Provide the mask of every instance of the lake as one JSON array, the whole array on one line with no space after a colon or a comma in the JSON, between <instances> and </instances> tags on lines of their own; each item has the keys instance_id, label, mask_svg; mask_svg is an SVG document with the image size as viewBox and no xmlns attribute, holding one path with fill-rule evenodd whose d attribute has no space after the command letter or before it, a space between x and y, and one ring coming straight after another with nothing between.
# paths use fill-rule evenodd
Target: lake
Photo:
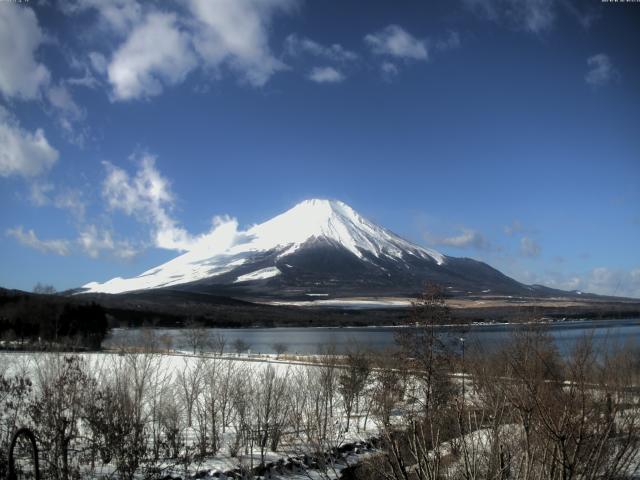
<instances>
[{"instance_id":1,"label":"lake","mask_svg":"<svg viewBox=\"0 0 640 480\"><path fill-rule=\"evenodd\" d=\"M218 333L225 336L228 351L235 340L241 339L250 345L251 353L274 353L274 344L284 344L288 353L311 354L317 353L324 345L335 344L337 351L341 352L358 347L376 350L383 350L394 346L394 333L398 331L398 327L325 327L307 328L258 328L236 329L207 329L212 333ZM596 343L606 345L610 348L632 342L640 347L640 319L623 319L619 320L591 320L558 322L546 324L562 355L568 353L579 339L587 335L592 335ZM524 327L514 324L469 325L465 330L446 327L441 328L443 339L455 348L460 348L460 338L465 337L465 348L472 350L492 351L507 341L515 330ZM142 345L144 332L140 329L128 329L118 328L113 330L103 344L106 348L121 345ZM172 348L179 350L190 350L181 329L153 329L156 334L171 338Z\"/></svg>"}]
</instances>

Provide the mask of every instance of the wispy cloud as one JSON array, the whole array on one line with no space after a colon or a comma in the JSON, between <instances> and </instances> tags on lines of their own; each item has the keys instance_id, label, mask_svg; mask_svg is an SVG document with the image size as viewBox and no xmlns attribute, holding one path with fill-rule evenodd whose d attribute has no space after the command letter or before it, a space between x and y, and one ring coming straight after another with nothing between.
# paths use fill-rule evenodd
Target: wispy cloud
<instances>
[{"instance_id":1,"label":"wispy cloud","mask_svg":"<svg viewBox=\"0 0 640 480\"><path fill-rule=\"evenodd\" d=\"M50 202L49 194L54 190L54 186L52 183L45 181L39 181L35 180L31 182L30 187L29 199L32 204L39 207L46 205Z\"/></svg>"},{"instance_id":2,"label":"wispy cloud","mask_svg":"<svg viewBox=\"0 0 640 480\"><path fill-rule=\"evenodd\" d=\"M93 258L108 256L123 260L130 260L139 253L139 249L126 241L116 241L109 230L99 229L94 225L89 225L84 228L75 240L61 239L54 239L44 240L40 239L33 229L25 230L23 226L19 226L6 231L6 235L13 238L23 245L46 254L53 254L61 256L68 256L74 253L81 253Z\"/></svg>"},{"instance_id":3,"label":"wispy cloud","mask_svg":"<svg viewBox=\"0 0 640 480\"><path fill-rule=\"evenodd\" d=\"M394 62L384 61L380 66L381 73L383 78L388 81L392 80L399 74L399 70L396 64L392 63Z\"/></svg>"},{"instance_id":4,"label":"wispy cloud","mask_svg":"<svg viewBox=\"0 0 640 480\"><path fill-rule=\"evenodd\" d=\"M84 221L86 210L86 203L83 194L80 190L72 188L65 188L56 194L53 199L53 205L57 208L71 212L76 221L80 222Z\"/></svg>"},{"instance_id":5,"label":"wispy cloud","mask_svg":"<svg viewBox=\"0 0 640 480\"><path fill-rule=\"evenodd\" d=\"M465 6L482 18L498 23L504 24L514 29L524 31L535 34L539 34L550 29L554 26L558 12L558 2L555 0L462 0Z\"/></svg>"},{"instance_id":6,"label":"wispy cloud","mask_svg":"<svg viewBox=\"0 0 640 480\"><path fill-rule=\"evenodd\" d=\"M520 251L523 256L530 257L538 257L541 251L541 247L538 242L531 238L525 236L520 239Z\"/></svg>"},{"instance_id":7,"label":"wispy cloud","mask_svg":"<svg viewBox=\"0 0 640 480\"><path fill-rule=\"evenodd\" d=\"M43 253L51 253L63 256L69 255L70 251L70 245L68 241L60 239L46 240L40 240L32 229L25 231L22 226L18 226L18 227L6 230L6 234L15 239L20 243Z\"/></svg>"},{"instance_id":8,"label":"wispy cloud","mask_svg":"<svg viewBox=\"0 0 640 480\"><path fill-rule=\"evenodd\" d=\"M151 224L154 228L154 241L156 247L174 250L188 250L192 242L190 235L183 229L177 226L177 222L170 216L169 211L174 205L174 196L171 190L170 183L155 167L156 158L149 154L145 154L135 159L139 167L134 176L130 176L128 172L110 163L105 162L107 173L102 189L102 194L107 203L108 208L113 211L120 211L128 215L136 217L140 221Z\"/></svg>"},{"instance_id":9,"label":"wispy cloud","mask_svg":"<svg viewBox=\"0 0 640 480\"><path fill-rule=\"evenodd\" d=\"M589 57L587 60L587 64L589 69L585 77L585 82L593 87L601 87L606 85L619 78L619 74L608 55L600 53Z\"/></svg>"},{"instance_id":10,"label":"wispy cloud","mask_svg":"<svg viewBox=\"0 0 640 480\"><path fill-rule=\"evenodd\" d=\"M59 83L61 84L50 86L46 92L46 96L53 110L53 115L62 129L67 140L71 143L81 147L84 146L87 136L87 129L85 125L80 125L86 119L86 109L78 105L64 82Z\"/></svg>"},{"instance_id":11,"label":"wispy cloud","mask_svg":"<svg viewBox=\"0 0 640 480\"><path fill-rule=\"evenodd\" d=\"M456 235L445 237L440 237L428 235L426 237L430 244L448 246L462 249L473 248L480 250L487 250L491 249L491 244L487 238L481 233L475 230L463 227L458 235Z\"/></svg>"},{"instance_id":12,"label":"wispy cloud","mask_svg":"<svg viewBox=\"0 0 640 480\"><path fill-rule=\"evenodd\" d=\"M337 62L350 62L358 59L358 54L352 51L346 49L341 45L337 43L329 45L323 45L307 37L296 34L291 34L285 40L284 48L287 55L294 57L305 55L309 55Z\"/></svg>"},{"instance_id":13,"label":"wispy cloud","mask_svg":"<svg viewBox=\"0 0 640 480\"><path fill-rule=\"evenodd\" d=\"M532 283L540 284L559 289L572 291L576 290L582 292L636 298L640 298L640 267L628 269L618 269L607 267L598 267L582 273L564 273L549 271L542 274L527 273L522 280Z\"/></svg>"},{"instance_id":14,"label":"wispy cloud","mask_svg":"<svg viewBox=\"0 0 640 480\"><path fill-rule=\"evenodd\" d=\"M436 50L440 52L444 52L455 49L460 47L461 43L460 34L455 31L449 31L446 36L436 39L433 45Z\"/></svg>"},{"instance_id":15,"label":"wispy cloud","mask_svg":"<svg viewBox=\"0 0 640 480\"><path fill-rule=\"evenodd\" d=\"M197 248L206 249L220 242L234 241L238 230L237 220L225 217L214 217L209 231L195 235L189 233L172 214L176 200L169 180L156 168L156 157L146 153L130 157L137 167L133 174L108 162L104 162L106 172L102 187L102 197L105 202L102 222L97 224L86 222L87 202L81 190L63 187L59 189L52 183L41 179L31 183L30 201L37 206L51 206L71 212L77 229L77 235L68 239L41 240L33 229L25 230L21 225L5 232L22 244L46 253L65 255L72 253L84 254L92 258L109 257L128 261L150 246L169 250L188 251ZM113 212L121 212L149 228L150 241L141 242L119 237L112 228L103 226L112 223Z\"/></svg>"},{"instance_id":16,"label":"wispy cloud","mask_svg":"<svg viewBox=\"0 0 640 480\"><path fill-rule=\"evenodd\" d=\"M215 231L219 229L222 223L235 224L234 232L238 226L236 220L228 219L223 221L222 217L214 217L212 228L209 232L197 235L192 235L172 216L171 212L175 205L175 196L171 188L171 182L156 168L156 156L147 153L133 158L139 167L134 175L130 175L127 171L105 161L106 175L102 188L102 195L110 211L119 211L138 220L143 224L150 225L153 246L167 250L188 251L201 245L212 238L217 238Z\"/></svg>"},{"instance_id":17,"label":"wispy cloud","mask_svg":"<svg viewBox=\"0 0 640 480\"><path fill-rule=\"evenodd\" d=\"M94 225L87 225L80 233L77 240L79 246L85 254L92 258L97 258L106 254L122 260L130 260L139 253L139 249L134 246L129 242L125 241L118 241L114 240L112 232L105 229L100 229Z\"/></svg>"},{"instance_id":18,"label":"wispy cloud","mask_svg":"<svg viewBox=\"0 0 640 480\"><path fill-rule=\"evenodd\" d=\"M96 10L98 13L97 20L99 29L122 36L123 36L136 24L140 21L143 13L141 3L137 0L113 0L106 2L102 0L60 0L59 3L61 9L65 14L70 15L80 14L90 10Z\"/></svg>"},{"instance_id":19,"label":"wispy cloud","mask_svg":"<svg viewBox=\"0 0 640 480\"><path fill-rule=\"evenodd\" d=\"M426 40L418 39L400 26L392 24L377 32L368 34L364 37L364 41L374 54L379 55L388 56L401 59L407 59L424 61L428 60L429 56Z\"/></svg>"},{"instance_id":20,"label":"wispy cloud","mask_svg":"<svg viewBox=\"0 0 640 480\"><path fill-rule=\"evenodd\" d=\"M514 220L508 225L504 226L504 231L506 235L511 236L518 234L520 234L526 232L525 228L519 220Z\"/></svg>"},{"instance_id":21,"label":"wispy cloud","mask_svg":"<svg viewBox=\"0 0 640 480\"><path fill-rule=\"evenodd\" d=\"M339 83L345 80L345 76L341 72L334 68L329 66L323 67L314 67L310 72L308 76L309 79L317 83Z\"/></svg>"},{"instance_id":22,"label":"wispy cloud","mask_svg":"<svg viewBox=\"0 0 640 480\"><path fill-rule=\"evenodd\" d=\"M53 206L57 208L71 212L74 218L78 222L83 222L87 206L82 191L78 189L68 187L64 187L59 191L56 192L56 186L48 181L36 180L31 182L29 199L34 206L42 207L45 206Z\"/></svg>"}]
</instances>

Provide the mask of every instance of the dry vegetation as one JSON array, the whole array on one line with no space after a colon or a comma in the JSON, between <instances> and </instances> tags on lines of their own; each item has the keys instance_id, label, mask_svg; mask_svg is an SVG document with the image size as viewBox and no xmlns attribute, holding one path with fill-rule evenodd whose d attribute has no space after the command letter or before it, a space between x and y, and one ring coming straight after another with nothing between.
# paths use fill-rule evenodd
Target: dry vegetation
<instances>
[{"instance_id":1,"label":"dry vegetation","mask_svg":"<svg viewBox=\"0 0 640 480\"><path fill-rule=\"evenodd\" d=\"M384 355L355 350L338 356L331 345L311 358L289 356L278 347L278 363L243 362L245 345L228 345L222 336L210 337L195 322L184 333L194 354L208 349L211 354L185 357L158 353L168 347L150 331L141 350L108 355L5 354L0 370L0 478L6 478L8 444L15 429L27 425L35 434L40 451L42 478L62 479L89 478L170 478L212 474L219 469L252 479L270 472L312 472L319 478L404 479L495 479L552 480L633 478L640 464L640 355L632 347L599 350L591 338L584 338L569 356L560 357L551 338L541 326L521 330L499 351L482 355L449 351L436 326L452 322L442 291L434 287L416 300L410 322L420 328L404 329L397 339L398 351ZM374 442L377 450L343 471L345 445L359 438ZM306 365L287 365L286 359L304 361ZM9 364L6 359L19 357L28 361Z\"/></svg>"},{"instance_id":2,"label":"dry vegetation","mask_svg":"<svg viewBox=\"0 0 640 480\"><path fill-rule=\"evenodd\" d=\"M396 370L395 378L379 384L383 395L392 397L388 403L389 413L394 407L402 413L382 417L383 452L362 465L355 474L359 478L410 479L547 479L552 480L634 478L640 465L640 357L636 348L629 346L615 350L598 349L590 337L583 338L568 357L561 358L551 337L540 326L520 331L498 353L457 360L457 370L467 374L452 380L450 366L456 362L435 333L434 326L448 318L448 310L440 291L433 287L416 304L416 320L423 326L417 333L406 333L400 340L405 356L402 368Z\"/></svg>"}]
</instances>

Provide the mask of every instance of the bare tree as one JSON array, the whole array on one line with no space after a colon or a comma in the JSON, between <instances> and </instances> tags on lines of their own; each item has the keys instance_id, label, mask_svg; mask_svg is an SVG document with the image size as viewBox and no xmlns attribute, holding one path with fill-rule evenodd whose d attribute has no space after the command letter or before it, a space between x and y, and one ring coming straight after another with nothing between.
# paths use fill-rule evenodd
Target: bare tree
<instances>
[{"instance_id":1,"label":"bare tree","mask_svg":"<svg viewBox=\"0 0 640 480\"><path fill-rule=\"evenodd\" d=\"M436 479L442 474L439 450L432 451L446 436L447 423L456 417L451 415L448 407L454 391L448 376L451 357L443 341L438 327L451 322L443 288L436 285L427 285L426 290L413 301L410 323L395 336L400 349L398 362L377 370L373 398L382 428L382 437L386 447L385 458L390 478L406 479L414 475L419 479ZM391 421L392 411L402 402L401 426Z\"/></svg>"},{"instance_id":2,"label":"bare tree","mask_svg":"<svg viewBox=\"0 0 640 480\"><path fill-rule=\"evenodd\" d=\"M28 400L32 392L32 386L31 381L25 374L18 372L12 375L6 375L5 372L0 372L0 452L4 453L8 451L12 435L17 429L19 425L19 421L24 415ZM0 457L0 478L8 478L8 468L6 455L2 454Z\"/></svg>"},{"instance_id":3,"label":"bare tree","mask_svg":"<svg viewBox=\"0 0 640 480\"><path fill-rule=\"evenodd\" d=\"M80 420L88 389L94 388L94 380L86 373L84 364L79 356L70 356L52 355L37 364L38 384L38 392L28 407L28 412L38 440L44 446L47 453L44 459L47 475L51 478L66 480L79 473L79 463L70 459L70 451L82 448L78 441L80 434Z\"/></svg>"},{"instance_id":4,"label":"bare tree","mask_svg":"<svg viewBox=\"0 0 640 480\"><path fill-rule=\"evenodd\" d=\"M248 371L246 375L237 376L232 388L232 402L235 419L233 426L235 431L233 439L229 444L229 454L233 457L238 457L241 450L243 447L246 455L253 446L251 443L253 439L252 428L254 405L253 399L255 394L254 386L251 380L254 372Z\"/></svg>"},{"instance_id":5,"label":"bare tree","mask_svg":"<svg viewBox=\"0 0 640 480\"><path fill-rule=\"evenodd\" d=\"M230 400L229 379L225 377L229 370L225 368L229 362L213 357L203 361L202 384L203 384L202 393L197 402L197 411L200 436L200 451L203 456L206 452L217 453L221 446L221 439L224 428L225 417L228 413Z\"/></svg>"},{"instance_id":6,"label":"bare tree","mask_svg":"<svg viewBox=\"0 0 640 480\"><path fill-rule=\"evenodd\" d=\"M247 342L239 338L233 342L233 347L235 351L238 355L249 350L250 346Z\"/></svg>"},{"instance_id":7,"label":"bare tree","mask_svg":"<svg viewBox=\"0 0 640 480\"><path fill-rule=\"evenodd\" d=\"M205 366L206 364L204 360L200 360L193 362L184 357L182 369L178 372L176 377L177 387L184 404L187 417L187 426L191 428L192 424L193 409L196 401L202 390L202 381L205 374Z\"/></svg>"},{"instance_id":8,"label":"bare tree","mask_svg":"<svg viewBox=\"0 0 640 480\"><path fill-rule=\"evenodd\" d=\"M101 385L96 402L88 406L92 411L87 416L90 420L89 425L95 437L101 438L101 444L100 448L102 460L105 464L113 462L119 477L128 480L133 480L143 463L147 453L147 435L146 422L142 414L135 391L120 379L116 378L108 384Z\"/></svg>"},{"instance_id":9,"label":"bare tree","mask_svg":"<svg viewBox=\"0 0 640 480\"><path fill-rule=\"evenodd\" d=\"M261 463L264 464L264 457L267 446L273 451L277 450L280 441L288 418L289 404L286 397L287 389L288 371L283 375L278 375L273 365L269 364L259 372L255 392L256 399L255 406L255 423L253 429L260 449Z\"/></svg>"},{"instance_id":10,"label":"bare tree","mask_svg":"<svg viewBox=\"0 0 640 480\"><path fill-rule=\"evenodd\" d=\"M210 336L210 344L211 348L215 355L222 356L224 353L226 345L227 347L227 342L225 336L218 332Z\"/></svg>"},{"instance_id":11,"label":"bare tree","mask_svg":"<svg viewBox=\"0 0 640 480\"><path fill-rule=\"evenodd\" d=\"M44 284L40 282L39 282L33 287L33 292L39 294L53 295L53 294L57 293L57 291L54 286L48 284Z\"/></svg>"},{"instance_id":12,"label":"bare tree","mask_svg":"<svg viewBox=\"0 0 640 480\"><path fill-rule=\"evenodd\" d=\"M164 458L173 459L178 459L185 444L184 432L185 428L183 422L181 409L175 395L168 394L162 397L159 404L157 419L159 424L162 440L158 443L164 449Z\"/></svg>"},{"instance_id":13,"label":"bare tree","mask_svg":"<svg viewBox=\"0 0 640 480\"><path fill-rule=\"evenodd\" d=\"M205 351L210 344L209 333L207 329L202 326L202 325L191 318L186 321L182 334L183 340L192 351L194 355L199 352Z\"/></svg>"},{"instance_id":14,"label":"bare tree","mask_svg":"<svg viewBox=\"0 0 640 480\"><path fill-rule=\"evenodd\" d=\"M277 342L272 345L273 350L276 354L278 358L282 355L287 352L288 348L284 343Z\"/></svg>"},{"instance_id":15,"label":"bare tree","mask_svg":"<svg viewBox=\"0 0 640 480\"><path fill-rule=\"evenodd\" d=\"M338 378L339 390L342 397L345 416L346 416L346 423L345 430L348 431L350 426L350 422L354 408L357 414L360 396L368 382L371 371L370 361L368 357L365 353L358 351L348 352L345 358L346 365L341 371Z\"/></svg>"}]
</instances>

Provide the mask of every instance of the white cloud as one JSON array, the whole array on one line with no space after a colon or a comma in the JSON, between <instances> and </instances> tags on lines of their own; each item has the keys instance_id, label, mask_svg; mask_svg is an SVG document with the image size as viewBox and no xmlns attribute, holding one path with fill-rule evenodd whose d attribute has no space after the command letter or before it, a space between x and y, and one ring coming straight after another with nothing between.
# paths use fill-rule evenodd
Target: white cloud
<instances>
[{"instance_id":1,"label":"white cloud","mask_svg":"<svg viewBox=\"0 0 640 480\"><path fill-rule=\"evenodd\" d=\"M58 109L73 120L78 120L84 117L84 111L76 104L69 91L64 85L57 85L48 89L47 93L47 97L52 106Z\"/></svg>"},{"instance_id":2,"label":"white cloud","mask_svg":"<svg viewBox=\"0 0 640 480\"><path fill-rule=\"evenodd\" d=\"M631 270L613 269L601 267L592 270L586 279L587 287L591 291L620 296L629 296L635 298L640 298L640 267Z\"/></svg>"},{"instance_id":3,"label":"white cloud","mask_svg":"<svg viewBox=\"0 0 640 480\"><path fill-rule=\"evenodd\" d=\"M87 225L79 234L78 238L73 241L65 239L41 240L32 229L25 231L22 226L7 230L6 234L16 240L21 244L47 254L54 254L62 256L67 256L71 254L75 246L77 252L83 253L92 258L98 258L106 254L121 260L129 260L138 254L139 250L126 241L114 241L111 231L98 229L95 225Z\"/></svg>"},{"instance_id":4,"label":"white cloud","mask_svg":"<svg viewBox=\"0 0 640 480\"><path fill-rule=\"evenodd\" d=\"M81 232L78 238L78 242L82 249L92 258L97 258L101 251L106 250L111 250L115 247L110 232L105 231L99 232L95 225L90 225Z\"/></svg>"},{"instance_id":5,"label":"white cloud","mask_svg":"<svg viewBox=\"0 0 640 480\"><path fill-rule=\"evenodd\" d=\"M209 80L220 78L223 67L230 70L244 82L254 86L263 86L276 72L289 68L273 55L269 46L270 21L278 13L291 11L299 4L299 0L189 0L171 12L165 10L170 4L152 2L142 3L135 0L115 0L107 2L100 0L63 0L63 11L70 15L92 10L97 12L99 26L108 33L124 40L113 53L90 52L89 58L95 73L106 76L113 89L112 98L118 100L145 98L160 94L166 86L180 84L196 67L202 67Z\"/></svg>"},{"instance_id":6,"label":"white cloud","mask_svg":"<svg viewBox=\"0 0 640 480\"><path fill-rule=\"evenodd\" d=\"M57 239L53 240L40 240L32 229L25 231L21 225L15 228L7 230L6 234L14 238L21 244L35 249L43 253L52 253L63 256L69 255L70 251L70 246L68 240L61 240Z\"/></svg>"},{"instance_id":7,"label":"white cloud","mask_svg":"<svg viewBox=\"0 0 640 480\"><path fill-rule=\"evenodd\" d=\"M36 60L34 56L43 39L43 35L39 27L35 13L31 8L9 2L0 2L0 92L7 98L15 97L25 99L33 99L39 97L41 88L49 82L50 74L47 68Z\"/></svg>"},{"instance_id":8,"label":"white cloud","mask_svg":"<svg viewBox=\"0 0 640 480\"><path fill-rule=\"evenodd\" d=\"M541 249L540 245L533 239L529 237L522 237L520 241L520 250L521 254L527 257L535 257L539 256Z\"/></svg>"},{"instance_id":9,"label":"white cloud","mask_svg":"<svg viewBox=\"0 0 640 480\"><path fill-rule=\"evenodd\" d=\"M538 34L551 29L555 22L557 15L557 6L558 2L555 0L463 0L463 4L483 18L499 23L504 23L517 30L522 30L531 33Z\"/></svg>"},{"instance_id":10,"label":"white cloud","mask_svg":"<svg viewBox=\"0 0 640 480\"><path fill-rule=\"evenodd\" d=\"M195 28L193 40L197 52L209 68L218 69L224 64L240 75L243 80L254 86L263 86L273 74L287 67L272 55L268 42L269 26L272 18L276 13L290 10L298 3L293 0L272 0L266 1L242 0L220 0L213 2L206 0L190 0L189 5L195 21Z\"/></svg>"},{"instance_id":11,"label":"white cloud","mask_svg":"<svg viewBox=\"0 0 640 480\"><path fill-rule=\"evenodd\" d=\"M76 221L83 222L85 215L87 206L82 192L77 189L67 188L55 194L56 188L53 183L40 180L35 180L30 183L30 200L33 205L40 207L51 205L57 208L70 211Z\"/></svg>"},{"instance_id":12,"label":"white cloud","mask_svg":"<svg viewBox=\"0 0 640 480\"><path fill-rule=\"evenodd\" d=\"M162 92L164 84L174 85L183 81L187 75L196 66L196 59L191 49L189 36L179 28L174 14L152 12L146 17L144 22L135 27L127 39L114 54L107 70L109 80L113 87L113 95L116 100L125 100L156 95Z\"/></svg>"},{"instance_id":13,"label":"white cloud","mask_svg":"<svg viewBox=\"0 0 640 480\"><path fill-rule=\"evenodd\" d=\"M569 14L586 30L590 29L595 22L601 18L602 11L599 9L597 4L590 4L590 2L582 2L579 4L575 4L571 1L567 1L563 3L563 5Z\"/></svg>"},{"instance_id":14,"label":"white cloud","mask_svg":"<svg viewBox=\"0 0 640 480\"><path fill-rule=\"evenodd\" d=\"M155 167L155 157L146 153L138 161L140 167L133 178L126 171L106 162L107 175L103 183L102 194L111 210L120 211L152 225L155 246L166 249L183 251L188 250L193 246L194 239L187 231L177 225L177 221L172 218L169 213L175 201L169 182Z\"/></svg>"},{"instance_id":15,"label":"white cloud","mask_svg":"<svg viewBox=\"0 0 640 480\"><path fill-rule=\"evenodd\" d=\"M53 184L48 182L38 181L32 181L30 187L30 202L36 206L43 206L48 204L50 200L49 198L49 194L54 188Z\"/></svg>"},{"instance_id":16,"label":"white cloud","mask_svg":"<svg viewBox=\"0 0 640 480\"><path fill-rule=\"evenodd\" d=\"M460 36L458 32L454 31L449 31L446 37L440 38L434 42L434 46L437 51L443 52L455 49L460 47L461 43Z\"/></svg>"},{"instance_id":17,"label":"white cloud","mask_svg":"<svg viewBox=\"0 0 640 480\"><path fill-rule=\"evenodd\" d=\"M436 244L450 246L458 248L468 248L472 247L480 250L489 249L490 245L489 241L481 233L474 230L473 229L463 228L461 233L459 235L448 237L430 238L431 242Z\"/></svg>"},{"instance_id":18,"label":"white cloud","mask_svg":"<svg viewBox=\"0 0 640 480\"><path fill-rule=\"evenodd\" d=\"M50 170L57 160L59 155L57 150L50 145L42 129L37 129L33 132L26 131L0 107L0 176L5 177L16 175L27 177L36 177Z\"/></svg>"},{"instance_id":19,"label":"white cloud","mask_svg":"<svg viewBox=\"0 0 640 480\"><path fill-rule=\"evenodd\" d=\"M128 242L124 241L114 241L111 231L98 229L95 225L87 225L80 233L77 242L83 252L92 258L97 258L106 253L122 260L130 260L139 253L138 249L133 246Z\"/></svg>"},{"instance_id":20,"label":"white cloud","mask_svg":"<svg viewBox=\"0 0 640 480\"><path fill-rule=\"evenodd\" d=\"M297 3L292 0L274 0L259 2L251 0L221 0L214 2L206 0L191 0L189 4L195 20L194 44L205 65L216 70L225 65L240 75L243 80L254 86L263 86L273 74L286 68L285 64L273 56L269 47L268 37L269 25L274 14L291 9Z\"/></svg>"},{"instance_id":21,"label":"white cloud","mask_svg":"<svg viewBox=\"0 0 640 480\"><path fill-rule=\"evenodd\" d=\"M317 83L337 83L341 82L345 80L345 76L341 72L336 69L332 67L327 66L325 67L316 67L312 69L308 76L309 79Z\"/></svg>"},{"instance_id":22,"label":"white cloud","mask_svg":"<svg viewBox=\"0 0 640 480\"><path fill-rule=\"evenodd\" d=\"M295 34L290 34L285 40L285 52L291 56L299 56L306 54L338 62L353 61L358 60L358 55L354 52L348 50L336 43L326 46L312 40L306 37Z\"/></svg>"},{"instance_id":23,"label":"white cloud","mask_svg":"<svg viewBox=\"0 0 640 480\"><path fill-rule=\"evenodd\" d=\"M61 126L68 141L79 146L83 146L85 142L88 128L85 126L78 126L79 123L86 118L86 110L78 105L73 98L69 90L64 84L49 87L46 94L49 102L54 110L54 114L59 125Z\"/></svg>"},{"instance_id":24,"label":"white cloud","mask_svg":"<svg viewBox=\"0 0 640 480\"><path fill-rule=\"evenodd\" d=\"M525 232L525 228L519 220L515 220L509 225L504 226L504 231L506 235L511 236Z\"/></svg>"},{"instance_id":25,"label":"white cloud","mask_svg":"<svg viewBox=\"0 0 640 480\"><path fill-rule=\"evenodd\" d=\"M175 204L175 198L169 182L156 167L154 156L146 154L134 159L138 164L138 169L134 176L124 170L109 163L105 163L107 174L103 184L102 194L107 203L108 209L122 212L150 226L153 245L158 248L181 251L190 251L196 249L206 249L221 242L234 242L237 236L237 221L228 217L214 217L211 229L203 234L193 235L180 226L178 221L173 218L170 212ZM120 242L113 251L126 251L124 242ZM107 246L106 237L102 234L103 244ZM131 251L135 252L135 248L130 246ZM95 234L87 238L96 238ZM126 254L120 253L121 258Z\"/></svg>"},{"instance_id":26,"label":"white cloud","mask_svg":"<svg viewBox=\"0 0 640 480\"><path fill-rule=\"evenodd\" d=\"M429 56L426 41L418 39L402 28L397 25L390 25L375 33L366 35L364 39L366 43L374 54L391 56L396 58L420 60L428 60Z\"/></svg>"},{"instance_id":27,"label":"white cloud","mask_svg":"<svg viewBox=\"0 0 640 480\"><path fill-rule=\"evenodd\" d=\"M93 75L91 71L85 69L83 76L79 77L72 77L66 80L66 84L74 86L82 86L87 88L94 89L100 85L100 81Z\"/></svg>"},{"instance_id":28,"label":"white cloud","mask_svg":"<svg viewBox=\"0 0 640 480\"><path fill-rule=\"evenodd\" d=\"M594 87L598 87L603 86L618 78L619 75L608 55L600 53L587 58L587 63L589 70L585 76L586 83Z\"/></svg>"},{"instance_id":29,"label":"white cloud","mask_svg":"<svg viewBox=\"0 0 640 480\"><path fill-rule=\"evenodd\" d=\"M380 66L383 78L389 81L396 77L399 73L399 69L395 64L391 62L385 61Z\"/></svg>"},{"instance_id":30,"label":"white cloud","mask_svg":"<svg viewBox=\"0 0 640 480\"><path fill-rule=\"evenodd\" d=\"M552 272L548 272L543 276L531 275L530 280L534 283L542 284L553 288L557 288L565 290L576 290L589 293L627 297L640 298L640 266L629 270L625 269L618 269L606 267L598 267L586 272L578 274L563 274Z\"/></svg>"},{"instance_id":31,"label":"white cloud","mask_svg":"<svg viewBox=\"0 0 640 480\"><path fill-rule=\"evenodd\" d=\"M108 66L108 62L104 55L99 52L93 52L88 53L89 60L93 69L98 73L103 74L107 73Z\"/></svg>"},{"instance_id":32,"label":"white cloud","mask_svg":"<svg viewBox=\"0 0 640 480\"><path fill-rule=\"evenodd\" d=\"M76 189L67 189L54 196L53 205L57 208L67 210L71 212L77 221L81 221L84 219L86 210L86 205L81 191Z\"/></svg>"},{"instance_id":33,"label":"white cloud","mask_svg":"<svg viewBox=\"0 0 640 480\"><path fill-rule=\"evenodd\" d=\"M93 9L97 10L99 14L98 17L101 28L124 35L136 24L140 21L142 14L142 9L140 3L136 0L60 0L59 4L63 12L67 14L75 14L84 12Z\"/></svg>"}]
</instances>

